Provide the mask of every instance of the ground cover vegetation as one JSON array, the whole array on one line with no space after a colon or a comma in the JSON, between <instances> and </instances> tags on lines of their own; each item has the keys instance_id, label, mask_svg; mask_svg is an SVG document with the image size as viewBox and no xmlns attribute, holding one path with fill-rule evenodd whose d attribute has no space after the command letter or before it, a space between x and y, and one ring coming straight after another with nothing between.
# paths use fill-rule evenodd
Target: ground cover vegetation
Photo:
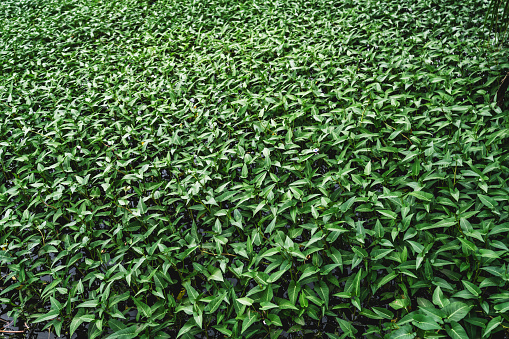
<instances>
[{"instance_id":1,"label":"ground cover vegetation","mask_svg":"<svg viewBox=\"0 0 509 339\"><path fill-rule=\"evenodd\" d=\"M3 0L0 4L0 234L1 310L15 321L2 330L47 331L70 338L74 332L93 338L296 337L483 338L507 336L509 308L509 219L509 122L507 101L498 107L494 97L504 74L509 70L507 43L492 47L492 34L482 23L489 4L480 0L410 0L172 1Z\"/></svg>"}]
</instances>

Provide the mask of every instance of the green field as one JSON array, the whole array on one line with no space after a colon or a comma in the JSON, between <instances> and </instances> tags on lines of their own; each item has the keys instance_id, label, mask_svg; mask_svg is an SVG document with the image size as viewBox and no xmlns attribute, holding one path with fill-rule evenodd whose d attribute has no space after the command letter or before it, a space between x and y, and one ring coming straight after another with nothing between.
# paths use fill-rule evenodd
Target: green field
<instances>
[{"instance_id":1,"label":"green field","mask_svg":"<svg viewBox=\"0 0 509 339\"><path fill-rule=\"evenodd\" d=\"M40 330L70 339L73 333L90 338L413 338L500 338L509 336L509 98L499 108L493 99L504 75L509 71L509 44L497 42L483 21L489 4L483 0L217 0L116 0L1 0L0 5L0 311L15 323L0 323L0 331L20 331L18 338L27 338Z\"/></svg>"}]
</instances>

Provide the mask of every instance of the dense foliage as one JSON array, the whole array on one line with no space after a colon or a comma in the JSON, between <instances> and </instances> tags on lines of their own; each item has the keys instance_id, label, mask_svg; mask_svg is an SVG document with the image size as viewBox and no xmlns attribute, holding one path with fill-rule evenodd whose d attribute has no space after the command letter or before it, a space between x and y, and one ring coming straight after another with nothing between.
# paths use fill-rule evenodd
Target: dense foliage
<instances>
[{"instance_id":1,"label":"dense foliage","mask_svg":"<svg viewBox=\"0 0 509 339\"><path fill-rule=\"evenodd\" d=\"M502 42L509 37L509 0L490 0L489 10L487 11L485 24L489 25L490 29L496 33L496 38L499 38Z\"/></svg>"},{"instance_id":2,"label":"dense foliage","mask_svg":"<svg viewBox=\"0 0 509 339\"><path fill-rule=\"evenodd\" d=\"M509 328L509 118L507 106L497 107L492 100L502 76L509 68L507 44L498 50L490 47L491 36L483 25L486 1L400 0L290 0L149 0L4 0L0 2L0 259L2 311L13 318L18 330L48 329L59 336L87 329L89 338L242 337L305 337L468 338L499 336Z\"/></svg>"}]
</instances>

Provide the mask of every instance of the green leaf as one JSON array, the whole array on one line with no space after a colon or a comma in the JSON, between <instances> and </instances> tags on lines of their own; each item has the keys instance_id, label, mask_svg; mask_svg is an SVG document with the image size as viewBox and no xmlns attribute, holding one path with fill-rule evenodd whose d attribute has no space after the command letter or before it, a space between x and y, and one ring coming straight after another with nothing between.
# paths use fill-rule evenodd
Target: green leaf
<instances>
[{"instance_id":1,"label":"green leaf","mask_svg":"<svg viewBox=\"0 0 509 339\"><path fill-rule=\"evenodd\" d=\"M419 159L417 158L416 158L412 166L412 175L414 176L418 176L420 174L421 168L421 164Z\"/></svg>"},{"instance_id":2,"label":"green leaf","mask_svg":"<svg viewBox=\"0 0 509 339\"><path fill-rule=\"evenodd\" d=\"M335 248L333 246L330 251L329 256L334 262L335 263L341 265L343 264L341 252Z\"/></svg>"},{"instance_id":3,"label":"green leaf","mask_svg":"<svg viewBox=\"0 0 509 339\"><path fill-rule=\"evenodd\" d=\"M491 332L495 329L501 324L502 324L502 318L501 316L497 316L499 317L492 318L488 324L487 323L486 327L483 332L483 337L488 337Z\"/></svg>"},{"instance_id":4,"label":"green leaf","mask_svg":"<svg viewBox=\"0 0 509 339\"><path fill-rule=\"evenodd\" d=\"M481 289L476 285L468 281L464 280L462 280L462 282L466 289L475 296L477 297L481 295L482 293Z\"/></svg>"},{"instance_id":5,"label":"green leaf","mask_svg":"<svg viewBox=\"0 0 509 339\"><path fill-rule=\"evenodd\" d=\"M304 271L300 277L298 281L299 282L304 279L312 275L316 274L319 270L317 267L312 266L308 266Z\"/></svg>"},{"instance_id":6,"label":"green leaf","mask_svg":"<svg viewBox=\"0 0 509 339\"><path fill-rule=\"evenodd\" d=\"M453 191L451 188L451 194L456 201L459 201L459 197L460 193L458 189L459 188L455 188Z\"/></svg>"},{"instance_id":7,"label":"green leaf","mask_svg":"<svg viewBox=\"0 0 509 339\"><path fill-rule=\"evenodd\" d=\"M356 200L356 197L353 197L349 199L340 206L340 211L344 213L350 209Z\"/></svg>"},{"instance_id":8,"label":"green leaf","mask_svg":"<svg viewBox=\"0 0 509 339\"><path fill-rule=\"evenodd\" d=\"M218 268L214 268L213 271L208 278L208 280L213 280L217 281L222 282L224 281L222 273L220 269Z\"/></svg>"},{"instance_id":9,"label":"green leaf","mask_svg":"<svg viewBox=\"0 0 509 339\"><path fill-rule=\"evenodd\" d=\"M387 283L397 277L399 275L394 271L393 271L388 274L382 277L378 283L377 285L377 289L379 289Z\"/></svg>"},{"instance_id":10,"label":"green leaf","mask_svg":"<svg viewBox=\"0 0 509 339\"><path fill-rule=\"evenodd\" d=\"M369 161L365 167L364 172L365 175L368 176L371 174L371 161Z\"/></svg>"},{"instance_id":11,"label":"green leaf","mask_svg":"<svg viewBox=\"0 0 509 339\"><path fill-rule=\"evenodd\" d=\"M143 198L140 197L139 200L138 205L137 207L140 212L142 215L146 213L148 209L143 199Z\"/></svg>"},{"instance_id":12,"label":"green leaf","mask_svg":"<svg viewBox=\"0 0 509 339\"><path fill-rule=\"evenodd\" d=\"M257 206L253 212L253 216L257 214L256 213L262 209L266 204L265 202L260 202Z\"/></svg>"},{"instance_id":13,"label":"green leaf","mask_svg":"<svg viewBox=\"0 0 509 339\"><path fill-rule=\"evenodd\" d=\"M46 286L41 295L41 298L44 299L47 294L54 293L55 289L55 287L63 280L60 278L56 279L55 279ZM5 289L1 294L6 293Z\"/></svg>"},{"instance_id":14,"label":"green leaf","mask_svg":"<svg viewBox=\"0 0 509 339\"><path fill-rule=\"evenodd\" d=\"M451 321L451 327L446 327L446 330L450 337L454 339L463 339L468 338L468 336L463 327L455 321Z\"/></svg>"},{"instance_id":15,"label":"green leaf","mask_svg":"<svg viewBox=\"0 0 509 339\"><path fill-rule=\"evenodd\" d=\"M352 286L353 286L352 295L356 296L360 296L360 284L362 273L362 267L357 273L353 281Z\"/></svg>"},{"instance_id":16,"label":"green leaf","mask_svg":"<svg viewBox=\"0 0 509 339\"><path fill-rule=\"evenodd\" d=\"M388 338L393 339L412 339L416 337L416 333L412 331L412 326L406 325L405 325L396 330L391 332Z\"/></svg>"},{"instance_id":17,"label":"green leaf","mask_svg":"<svg viewBox=\"0 0 509 339\"><path fill-rule=\"evenodd\" d=\"M233 196L239 192L235 191L228 191L217 197L215 198L216 202L230 201Z\"/></svg>"},{"instance_id":18,"label":"green leaf","mask_svg":"<svg viewBox=\"0 0 509 339\"><path fill-rule=\"evenodd\" d=\"M285 309L289 309L298 310L298 308L294 305L296 304L289 301L290 300L283 299L279 299L277 300L279 308L284 310Z\"/></svg>"},{"instance_id":19,"label":"green leaf","mask_svg":"<svg viewBox=\"0 0 509 339\"><path fill-rule=\"evenodd\" d=\"M247 306L251 306L252 305L254 300L248 297L242 297L244 298L239 298L235 299L238 300L236 301L242 304Z\"/></svg>"},{"instance_id":20,"label":"green leaf","mask_svg":"<svg viewBox=\"0 0 509 339\"><path fill-rule=\"evenodd\" d=\"M281 249L280 247L273 247L268 249L259 257L262 258L270 257L272 256L280 253Z\"/></svg>"},{"instance_id":21,"label":"green leaf","mask_svg":"<svg viewBox=\"0 0 509 339\"><path fill-rule=\"evenodd\" d=\"M452 226L457 224L457 221L453 218L448 218L440 221L436 223L431 225L423 224L416 225L417 230L422 231L435 228L444 228Z\"/></svg>"},{"instance_id":22,"label":"green leaf","mask_svg":"<svg viewBox=\"0 0 509 339\"><path fill-rule=\"evenodd\" d=\"M421 191L413 191L408 194L416 197L421 200L429 202L431 202L433 198L433 195L430 193L425 192Z\"/></svg>"},{"instance_id":23,"label":"green leaf","mask_svg":"<svg viewBox=\"0 0 509 339\"><path fill-rule=\"evenodd\" d=\"M446 319L452 322L454 321L457 322L464 318L469 312L471 308L472 307L462 302L453 302L441 309L445 312L446 316L445 320Z\"/></svg>"},{"instance_id":24,"label":"green leaf","mask_svg":"<svg viewBox=\"0 0 509 339\"><path fill-rule=\"evenodd\" d=\"M373 261L379 260L383 258L395 250L393 249L374 249L370 254L371 257Z\"/></svg>"},{"instance_id":25,"label":"green leaf","mask_svg":"<svg viewBox=\"0 0 509 339\"><path fill-rule=\"evenodd\" d=\"M182 283L182 284L186 291L192 303L193 302L199 297L199 293L192 286L189 280L186 281Z\"/></svg>"},{"instance_id":26,"label":"green leaf","mask_svg":"<svg viewBox=\"0 0 509 339\"><path fill-rule=\"evenodd\" d=\"M497 277L501 277L505 274L504 270L500 267L494 266L488 266L486 267L481 267L481 269Z\"/></svg>"},{"instance_id":27,"label":"green leaf","mask_svg":"<svg viewBox=\"0 0 509 339\"><path fill-rule=\"evenodd\" d=\"M227 294L226 290L225 292L224 292L216 297L207 305L206 310L210 313L215 313L216 311L220 306ZM239 301L240 302L238 298L237 301Z\"/></svg>"},{"instance_id":28,"label":"green leaf","mask_svg":"<svg viewBox=\"0 0 509 339\"><path fill-rule=\"evenodd\" d=\"M243 164L241 174L241 178L247 178L249 173L246 164Z\"/></svg>"},{"instance_id":29,"label":"green leaf","mask_svg":"<svg viewBox=\"0 0 509 339\"><path fill-rule=\"evenodd\" d=\"M231 337L233 332L226 327L228 325L224 325L225 324L221 325L217 325L213 326L212 327L217 330L223 334L228 337Z\"/></svg>"},{"instance_id":30,"label":"green leaf","mask_svg":"<svg viewBox=\"0 0 509 339\"><path fill-rule=\"evenodd\" d=\"M80 315L78 313L72 320L70 324L69 330L70 332L69 336L73 337L72 336L78 327L84 322Z\"/></svg>"},{"instance_id":31,"label":"green leaf","mask_svg":"<svg viewBox=\"0 0 509 339\"><path fill-rule=\"evenodd\" d=\"M298 294L301 288L299 283L297 283L293 280L291 280L288 289L288 296L289 300L292 305L296 305L295 304L298 298Z\"/></svg>"},{"instance_id":32,"label":"green leaf","mask_svg":"<svg viewBox=\"0 0 509 339\"><path fill-rule=\"evenodd\" d=\"M439 326L437 322L430 317L422 314L414 314L413 317L413 325L421 329L426 331L429 330L441 330L442 328L443 327Z\"/></svg>"},{"instance_id":33,"label":"green leaf","mask_svg":"<svg viewBox=\"0 0 509 339\"><path fill-rule=\"evenodd\" d=\"M468 317L464 319L468 323L481 328L484 330L486 327L486 322L488 322L484 319L476 317Z\"/></svg>"},{"instance_id":34,"label":"green leaf","mask_svg":"<svg viewBox=\"0 0 509 339\"><path fill-rule=\"evenodd\" d=\"M177 335L177 338L189 332L195 327L196 327L196 324L194 319L189 319L179 331ZM112 339L114 338L110 338L108 339Z\"/></svg>"},{"instance_id":35,"label":"green leaf","mask_svg":"<svg viewBox=\"0 0 509 339\"><path fill-rule=\"evenodd\" d=\"M498 206L498 203L492 198L488 196L480 194L477 194L482 204L489 208L489 209L493 209L494 207Z\"/></svg>"},{"instance_id":36,"label":"green leaf","mask_svg":"<svg viewBox=\"0 0 509 339\"><path fill-rule=\"evenodd\" d=\"M354 336L357 332L357 330L350 322L337 317L335 319L339 324L341 329L344 333L345 336L349 336L351 338L355 338Z\"/></svg>"},{"instance_id":37,"label":"green leaf","mask_svg":"<svg viewBox=\"0 0 509 339\"><path fill-rule=\"evenodd\" d=\"M151 317L152 313L150 308L148 305L141 301L136 298L132 297L133 302L134 302L137 307L138 310L144 317L149 318Z\"/></svg>"},{"instance_id":38,"label":"green leaf","mask_svg":"<svg viewBox=\"0 0 509 339\"><path fill-rule=\"evenodd\" d=\"M280 279L282 276L287 270L280 270L276 272L275 272L270 275L268 280L266 281L269 283L273 283Z\"/></svg>"},{"instance_id":39,"label":"green leaf","mask_svg":"<svg viewBox=\"0 0 509 339\"><path fill-rule=\"evenodd\" d=\"M275 216L265 230L265 233L271 234L275 228L277 219L277 217Z\"/></svg>"},{"instance_id":40,"label":"green leaf","mask_svg":"<svg viewBox=\"0 0 509 339\"><path fill-rule=\"evenodd\" d=\"M390 303L389 304L393 309L398 310L404 308L406 308L410 303L409 299L405 299L407 298L403 299L396 299Z\"/></svg>"},{"instance_id":41,"label":"green leaf","mask_svg":"<svg viewBox=\"0 0 509 339\"><path fill-rule=\"evenodd\" d=\"M95 320L95 315L93 314L85 314L80 317L84 322L91 322Z\"/></svg>"},{"instance_id":42,"label":"green leaf","mask_svg":"<svg viewBox=\"0 0 509 339\"><path fill-rule=\"evenodd\" d=\"M203 329L203 311L198 307L194 307L193 312L193 318L197 326L201 329Z\"/></svg>"},{"instance_id":43,"label":"green leaf","mask_svg":"<svg viewBox=\"0 0 509 339\"><path fill-rule=\"evenodd\" d=\"M318 219L319 217L319 215L317 209L316 210L315 206L311 206L311 210L313 218Z\"/></svg>"},{"instance_id":44,"label":"green leaf","mask_svg":"<svg viewBox=\"0 0 509 339\"><path fill-rule=\"evenodd\" d=\"M325 237L325 236L321 230L317 232L316 232L307 243L306 242L305 248L307 248L313 244L319 241Z\"/></svg>"},{"instance_id":45,"label":"green leaf","mask_svg":"<svg viewBox=\"0 0 509 339\"><path fill-rule=\"evenodd\" d=\"M500 313L504 313L508 311L509 311L509 302L503 302L505 303L498 304L494 306L494 309Z\"/></svg>"},{"instance_id":46,"label":"green leaf","mask_svg":"<svg viewBox=\"0 0 509 339\"><path fill-rule=\"evenodd\" d=\"M132 325L132 326L125 328L115 332L107 337L106 339L129 339L136 338L138 334L137 331L138 329L136 325Z\"/></svg>"},{"instance_id":47,"label":"green leaf","mask_svg":"<svg viewBox=\"0 0 509 339\"><path fill-rule=\"evenodd\" d=\"M453 111L457 111L463 113L464 113L473 108L473 106L469 105L462 106L458 105L455 105L450 107L450 109Z\"/></svg>"},{"instance_id":48,"label":"green leaf","mask_svg":"<svg viewBox=\"0 0 509 339\"><path fill-rule=\"evenodd\" d=\"M275 308L279 308L279 306L273 303L269 302L261 302L260 305L260 310L264 311L265 310L269 310Z\"/></svg>"},{"instance_id":49,"label":"green leaf","mask_svg":"<svg viewBox=\"0 0 509 339\"><path fill-rule=\"evenodd\" d=\"M36 323L43 322L51 320L55 318L60 314L59 310L50 310L48 313L41 315L34 320L33 323Z\"/></svg>"},{"instance_id":50,"label":"green leaf","mask_svg":"<svg viewBox=\"0 0 509 339\"><path fill-rule=\"evenodd\" d=\"M503 223L503 224L495 226L489 233L488 235L493 235L501 233L505 233L509 232L509 223Z\"/></svg>"},{"instance_id":51,"label":"green leaf","mask_svg":"<svg viewBox=\"0 0 509 339\"><path fill-rule=\"evenodd\" d=\"M449 300L446 298L445 298L440 286L437 286L433 294L433 303L442 309L446 306L450 304Z\"/></svg>"},{"instance_id":52,"label":"green leaf","mask_svg":"<svg viewBox=\"0 0 509 339\"><path fill-rule=\"evenodd\" d=\"M391 219L395 219L397 218L397 214L396 213L389 210L377 210L377 212L378 212L384 216L389 218Z\"/></svg>"},{"instance_id":53,"label":"green leaf","mask_svg":"<svg viewBox=\"0 0 509 339\"><path fill-rule=\"evenodd\" d=\"M99 305L99 301L97 300L88 300L76 306L77 307L95 308Z\"/></svg>"},{"instance_id":54,"label":"green leaf","mask_svg":"<svg viewBox=\"0 0 509 339\"><path fill-rule=\"evenodd\" d=\"M443 322L439 321L447 316L446 315L442 310L438 309L437 309L431 305L427 306L420 306L420 309L425 312L425 314L432 316L435 319L441 323ZM430 303L429 301L426 302Z\"/></svg>"},{"instance_id":55,"label":"green leaf","mask_svg":"<svg viewBox=\"0 0 509 339\"><path fill-rule=\"evenodd\" d=\"M282 327L283 325L279 316L275 314L269 314L268 317L272 324L276 326Z\"/></svg>"},{"instance_id":56,"label":"green leaf","mask_svg":"<svg viewBox=\"0 0 509 339\"><path fill-rule=\"evenodd\" d=\"M389 310L384 308L378 307L372 307L373 311L379 316L384 319L386 319L390 320L394 319L394 313Z\"/></svg>"},{"instance_id":57,"label":"green leaf","mask_svg":"<svg viewBox=\"0 0 509 339\"><path fill-rule=\"evenodd\" d=\"M328 309L329 301L329 288L325 282L323 281L321 281L317 284L315 284L315 291L316 291L318 295L325 304L326 309Z\"/></svg>"},{"instance_id":58,"label":"green leaf","mask_svg":"<svg viewBox=\"0 0 509 339\"><path fill-rule=\"evenodd\" d=\"M242 323L242 327L241 334L242 334L254 323L258 320L258 314L249 310L248 311Z\"/></svg>"}]
</instances>

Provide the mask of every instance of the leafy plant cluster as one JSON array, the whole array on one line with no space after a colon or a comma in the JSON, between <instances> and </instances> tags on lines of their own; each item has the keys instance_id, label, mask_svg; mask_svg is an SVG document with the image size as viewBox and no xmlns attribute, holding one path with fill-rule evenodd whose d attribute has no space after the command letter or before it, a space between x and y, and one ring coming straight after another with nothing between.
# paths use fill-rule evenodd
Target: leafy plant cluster
<instances>
[{"instance_id":1,"label":"leafy plant cluster","mask_svg":"<svg viewBox=\"0 0 509 339\"><path fill-rule=\"evenodd\" d=\"M507 44L495 51L486 43L491 37L483 27L484 1L258 0L151 0L86 1L82 0L5 0L0 3L0 260L2 309L22 330L24 323L64 336L86 328L90 338L290 337L479 338L506 333L509 325L509 219L509 119L507 105L498 108L492 99L502 75L509 69Z\"/></svg>"}]
</instances>

